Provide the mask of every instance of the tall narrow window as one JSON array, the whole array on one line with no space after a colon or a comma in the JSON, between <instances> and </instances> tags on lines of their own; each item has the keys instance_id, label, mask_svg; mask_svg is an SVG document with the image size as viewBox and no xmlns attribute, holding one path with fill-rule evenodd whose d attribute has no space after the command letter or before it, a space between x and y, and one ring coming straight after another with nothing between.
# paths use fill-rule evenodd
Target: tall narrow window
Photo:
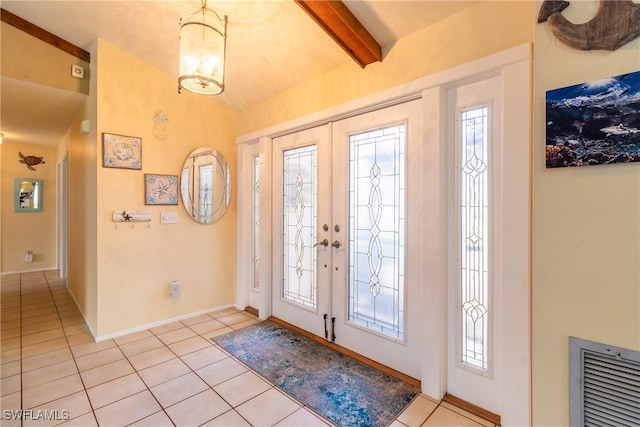
<instances>
[{"instance_id":1,"label":"tall narrow window","mask_svg":"<svg viewBox=\"0 0 640 427\"><path fill-rule=\"evenodd\" d=\"M316 228L317 218L317 189L316 176L317 160L316 145L288 150L284 152L283 223L283 277L282 298L310 309L315 309L317 304L316 289L316 253L314 244L317 234Z\"/></svg>"},{"instance_id":2,"label":"tall narrow window","mask_svg":"<svg viewBox=\"0 0 640 427\"><path fill-rule=\"evenodd\" d=\"M405 187L405 124L349 136L350 147L349 230L349 260L350 264L349 295L349 321L401 341L404 335L404 297Z\"/></svg>"},{"instance_id":3,"label":"tall narrow window","mask_svg":"<svg viewBox=\"0 0 640 427\"><path fill-rule=\"evenodd\" d=\"M252 232L253 264L253 277L252 286L254 290L259 290L260 286L260 273L259 266L260 268L259 245L259 212L260 214L259 206L260 184L260 157L256 155L253 159L253 207L252 222L253 228Z\"/></svg>"},{"instance_id":4,"label":"tall narrow window","mask_svg":"<svg viewBox=\"0 0 640 427\"><path fill-rule=\"evenodd\" d=\"M460 353L459 362L465 365L486 373L489 368L489 312L490 308L489 295L490 290L489 275L489 204L488 121L489 110L487 105L459 111L459 118L458 183L458 209L460 245L459 249L460 287L459 311L460 321L459 339Z\"/></svg>"},{"instance_id":5,"label":"tall narrow window","mask_svg":"<svg viewBox=\"0 0 640 427\"><path fill-rule=\"evenodd\" d=\"M212 180L213 174L213 164L208 164L199 166L199 175L198 179L199 185L198 187L199 191L199 204L198 209L200 222L211 222L212 204L212 192L213 184Z\"/></svg>"}]
</instances>

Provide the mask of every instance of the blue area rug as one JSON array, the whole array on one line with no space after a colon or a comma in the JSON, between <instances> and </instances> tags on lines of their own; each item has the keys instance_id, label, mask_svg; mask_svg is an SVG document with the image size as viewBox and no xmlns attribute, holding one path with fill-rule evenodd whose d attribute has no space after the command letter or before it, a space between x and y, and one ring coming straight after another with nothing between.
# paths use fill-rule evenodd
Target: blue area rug
<instances>
[{"instance_id":1,"label":"blue area rug","mask_svg":"<svg viewBox=\"0 0 640 427\"><path fill-rule=\"evenodd\" d=\"M375 369L269 321L264 321L257 324L211 339L231 354L278 387L332 422L342 426L388 426L419 392L418 388Z\"/></svg>"}]
</instances>

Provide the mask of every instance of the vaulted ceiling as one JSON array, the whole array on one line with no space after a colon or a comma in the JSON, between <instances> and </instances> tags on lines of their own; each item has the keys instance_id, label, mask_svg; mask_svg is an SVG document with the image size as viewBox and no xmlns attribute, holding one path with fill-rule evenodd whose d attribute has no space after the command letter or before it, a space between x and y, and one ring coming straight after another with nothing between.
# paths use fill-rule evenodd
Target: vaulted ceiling
<instances>
[{"instance_id":1,"label":"vaulted ceiling","mask_svg":"<svg viewBox=\"0 0 640 427\"><path fill-rule=\"evenodd\" d=\"M298 4L292 0L219 0L207 2L207 6L228 16L227 62L224 93L215 97L215 101L227 108L237 111L260 102L327 71L347 63L360 67ZM179 18L200 8L200 0L68 1L21 1L2 0L2 8L86 50L97 37L115 45L171 76L178 76ZM477 1L389 0L347 0L344 4L381 47L382 61L398 39L454 14L471 5ZM24 120L24 114L35 114L27 110L11 111L14 106L8 96L18 90L24 93L28 88L23 84L17 87L4 79L2 83L2 131L17 122L43 123L35 118ZM34 103L48 99L59 106L47 116L47 121L55 121L55 115L64 114L60 98L65 96L50 91L45 98L40 94L32 94Z\"/></svg>"}]
</instances>

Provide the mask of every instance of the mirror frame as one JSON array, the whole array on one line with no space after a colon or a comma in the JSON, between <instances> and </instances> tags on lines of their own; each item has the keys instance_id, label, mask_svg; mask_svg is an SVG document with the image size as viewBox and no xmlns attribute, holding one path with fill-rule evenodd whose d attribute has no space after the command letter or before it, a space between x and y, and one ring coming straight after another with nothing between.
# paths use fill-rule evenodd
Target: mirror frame
<instances>
[{"instance_id":1,"label":"mirror frame","mask_svg":"<svg viewBox=\"0 0 640 427\"><path fill-rule=\"evenodd\" d=\"M15 178L14 183L14 211L21 213L37 213L42 212L43 208L43 179L23 178ZM35 207L22 207L21 198L21 190L23 182L31 182L34 184L34 188L38 189L35 195L37 198L36 202Z\"/></svg>"},{"instance_id":2,"label":"mirror frame","mask_svg":"<svg viewBox=\"0 0 640 427\"><path fill-rule=\"evenodd\" d=\"M222 218L228 209L231 197L231 183L230 170L227 162L223 155L217 150L206 146L202 146L197 148L191 152L185 161L182 168L180 190L182 203L188 215L195 221L202 224L211 224ZM212 185L211 194L211 207L213 208L209 214L198 211L198 202L194 198L193 190L196 180L196 167L212 165L212 176L210 177ZM212 158L200 161L206 156ZM216 170L220 171L220 174L215 174ZM207 187L203 190L207 193ZM217 177L221 177L221 179L216 180Z\"/></svg>"}]
</instances>

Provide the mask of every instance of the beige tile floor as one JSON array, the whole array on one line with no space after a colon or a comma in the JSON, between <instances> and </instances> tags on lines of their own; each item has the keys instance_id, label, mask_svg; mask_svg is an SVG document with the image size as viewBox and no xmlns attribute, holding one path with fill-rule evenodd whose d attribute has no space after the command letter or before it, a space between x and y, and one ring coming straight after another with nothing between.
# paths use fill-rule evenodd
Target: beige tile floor
<instances>
[{"instance_id":1,"label":"beige tile floor","mask_svg":"<svg viewBox=\"0 0 640 427\"><path fill-rule=\"evenodd\" d=\"M3 275L0 284L1 352L0 425L9 427L61 425L70 426L322 426L331 425L302 404L287 395L217 347L210 338L260 321L253 315L233 309L222 310L96 343L92 338L76 305L57 271ZM394 427L413 426L493 426L485 421L452 406L421 395L390 425Z\"/></svg>"}]
</instances>

